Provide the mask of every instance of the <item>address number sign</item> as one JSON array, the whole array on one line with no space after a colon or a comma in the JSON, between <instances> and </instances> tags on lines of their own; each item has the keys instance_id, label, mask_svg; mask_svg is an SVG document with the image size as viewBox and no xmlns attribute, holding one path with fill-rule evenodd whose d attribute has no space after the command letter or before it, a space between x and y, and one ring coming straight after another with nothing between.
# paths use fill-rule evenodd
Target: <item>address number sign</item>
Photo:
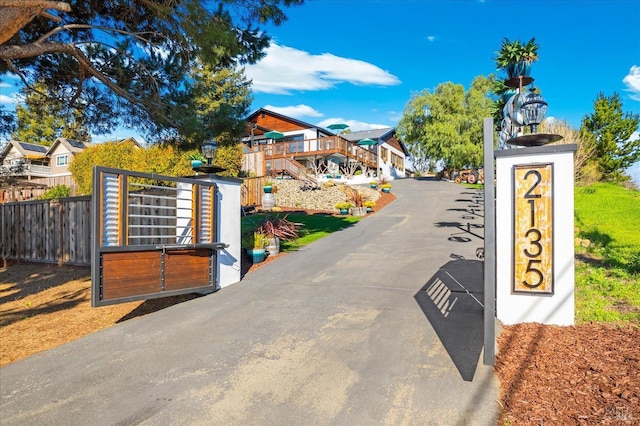
<instances>
[{"instance_id":1,"label":"address number sign","mask_svg":"<svg viewBox=\"0 0 640 426\"><path fill-rule=\"evenodd\" d=\"M514 167L514 269L513 291L521 293L540 293L553 294L553 169L552 164L534 164L530 165L518 165Z\"/></svg>"}]
</instances>

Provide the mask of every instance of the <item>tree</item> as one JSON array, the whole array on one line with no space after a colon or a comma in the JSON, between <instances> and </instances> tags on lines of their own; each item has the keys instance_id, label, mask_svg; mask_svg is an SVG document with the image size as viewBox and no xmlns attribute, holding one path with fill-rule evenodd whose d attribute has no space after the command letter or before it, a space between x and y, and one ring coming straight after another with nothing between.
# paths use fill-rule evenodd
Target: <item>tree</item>
<instances>
[{"instance_id":1,"label":"tree","mask_svg":"<svg viewBox=\"0 0 640 426\"><path fill-rule=\"evenodd\" d=\"M30 91L36 81L44 81L53 92L65 95L62 104L72 109L79 104L84 105L86 121L94 133L106 133L119 125L136 128L150 136L160 137L167 128L175 131L179 124L175 116L181 97L190 72L197 60L213 68L233 66L256 62L269 44L269 36L258 26L272 23L279 26L286 18L282 8L302 4L304 0L220 0L211 2L202 0L145 0L130 2L72 1L64 2L0 0L0 73L13 72L19 76Z\"/></svg>"},{"instance_id":2,"label":"tree","mask_svg":"<svg viewBox=\"0 0 640 426\"><path fill-rule=\"evenodd\" d=\"M51 93L43 82L34 84L34 91L23 91L25 98L25 105L16 105L17 128L12 135L13 139L30 143L50 146L57 137L62 137L90 142L90 136L80 106L71 112L57 101L58 97Z\"/></svg>"},{"instance_id":3,"label":"tree","mask_svg":"<svg viewBox=\"0 0 640 426\"><path fill-rule=\"evenodd\" d=\"M202 64L198 64L191 72L191 78L184 91L179 95L175 96L176 101L173 106L177 123L175 132L168 140L172 141L176 139L186 148L200 146L203 140L214 136L219 144L231 143L236 144L238 136L246 130L246 124L244 120L248 113L252 100L250 87L251 82L247 80L244 74L244 70L235 70L229 67L219 67L215 68Z\"/></svg>"},{"instance_id":4,"label":"tree","mask_svg":"<svg viewBox=\"0 0 640 426\"><path fill-rule=\"evenodd\" d=\"M8 138L15 129L15 118L13 114L5 110L4 106L0 105L0 138Z\"/></svg>"},{"instance_id":5,"label":"tree","mask_svg":"<svg viewBox=\"0 0 640 426\"><path fill-rule=\"evenodd\" d=\"M589 133L594 136L596 147L596 156L599 168L602 173L603 179L617 181L628 179L624 172L627 168L640 159L640 139L630 140L633 132L637 131L640 120L640 114L624 113L622 109L622 101L619 95L615 93L609 97L600 92L594 102L594 112L585 116L582 121L581 130Z\"/></svg>"},{"instance_id":6,"label":"tree","mask_svg":"<svg viewBox=\"0 0 640 426\"><path fill-rule=\"evenodd\" d=\"M577 148L574 157L574 166L576 181L583 183L592 183L599 180L601 176L597 169L597 165L594 160L595 156L595 142L592 135L572 128L565 120L544 120L540 125L538 131L541 133L555 134L564 137L556 144L576 144Z\"/></svg>"},{"instance_id":7,"label":"tree","mask_svg":"<svg viewBox=\"0 0 640 426\"><path fill-rule=\"evenodd\" d=\"M492 115L493 102L488 96L490 89L490 79L479 75L473 81L469 90L465 92L463 85L448 82L439 84L433 92L426 90L412 96L406 107L397 130L411 154L425 162L428 160L443 161L445 168L460 168L466 166L476 167L482 164L482 143L483 139L482 118Z\"/></svg>"}]
</instances>

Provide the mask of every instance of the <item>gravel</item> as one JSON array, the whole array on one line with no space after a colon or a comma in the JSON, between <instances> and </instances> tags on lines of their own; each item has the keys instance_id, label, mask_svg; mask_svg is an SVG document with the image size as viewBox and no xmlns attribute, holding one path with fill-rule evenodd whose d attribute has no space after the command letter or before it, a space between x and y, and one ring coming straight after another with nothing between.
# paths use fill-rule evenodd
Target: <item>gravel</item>
<instances>
[{"instance_id":1,"label":"gravel","mask_svg":"<svg viewBox=\"0 0 640 426\"><path fill-rule=\"evenodd\" d=\"M312 190L302 191L303 182L295 180L283 180L277 182L277 190L274 194L276 206L290 208L298 208L308 210L334 211L336 203L346 201L347 197L343 191L345 185L325 186L321 184L321 188L317 190ZM364 193L367 200L377 201L381 194L376 190L364 185L357 185L356 188Z\"/></svg>"}]
</instances>

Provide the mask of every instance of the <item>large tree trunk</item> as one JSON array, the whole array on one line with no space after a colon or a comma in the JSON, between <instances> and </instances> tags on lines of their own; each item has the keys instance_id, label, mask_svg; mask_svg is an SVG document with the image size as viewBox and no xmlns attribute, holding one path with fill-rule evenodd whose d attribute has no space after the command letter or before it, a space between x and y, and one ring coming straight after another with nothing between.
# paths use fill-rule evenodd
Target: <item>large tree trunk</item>
<instances>
[{"instance_id":1,"label":"large tree trunk","mask_svg":"<svg viewBox=\"0 0 640 426\"><path fill-rule=\"evenodd\" d=\"M0 44L4 43L13 37L16 33L33 19L47 9L53 9L65 11L70 11L71 9L68 3L52 1L32 0L0 0Z\"/></svg>"}]
</instances>

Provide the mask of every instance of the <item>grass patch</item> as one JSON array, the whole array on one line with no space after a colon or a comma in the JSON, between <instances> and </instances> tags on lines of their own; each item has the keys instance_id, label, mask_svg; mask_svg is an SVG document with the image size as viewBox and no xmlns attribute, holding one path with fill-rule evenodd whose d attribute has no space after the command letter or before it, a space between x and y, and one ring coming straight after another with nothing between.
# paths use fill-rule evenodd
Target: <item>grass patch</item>
<instances>
[{"instance_id":1,"label":"grass patch","mask_svg":"<svg viewBox=\"0 0 640 426\"><path fill-rule=\"evenodd\" d=\"M638 223L640 216L640 192L612 184L599 183L586 187L576 187L575 194L576 252L578 259L576 266L576 314L578 322L631 322L640 324L640 228Z\"/></svg>"},{"instance_id":2,"label":"grass patch","mask_svg":"<svg viewBox=\"0 0 640 426\"><path fill-rule=\"evenodd\" d=\"M285 252L295 250L300 247L307 245L332 233L353 225L363 218L354 216L335 216L323 214L285 213L280 213L279 217L286 217L290 221L301 225L299 229L301 237L293 241L287 242L281 242L280 249ZM255 227L267 214L255 214L257 215L247 216L242 218L241 227L241 232L243 233Z\"/></svg>"}]
</instances>

